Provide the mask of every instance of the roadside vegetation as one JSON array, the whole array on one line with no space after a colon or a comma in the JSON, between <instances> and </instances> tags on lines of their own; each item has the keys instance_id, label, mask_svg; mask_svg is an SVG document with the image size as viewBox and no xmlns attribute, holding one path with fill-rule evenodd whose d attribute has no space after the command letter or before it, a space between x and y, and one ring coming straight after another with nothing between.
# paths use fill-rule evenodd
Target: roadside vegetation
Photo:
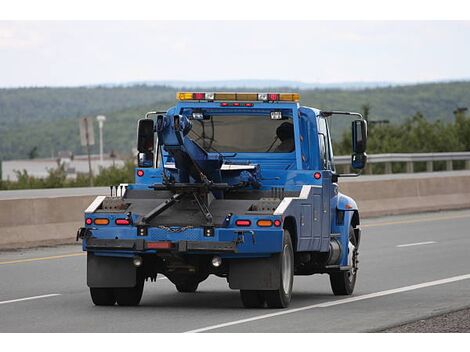
<instances>
[{"instance_id":1,"label":"roadside vegetation","mask_svg":"<svg viewBox=\"0 0 470 352\"><path fill-rule=\"evenodd\" d=\"M165 110L174 104L175 89L161 86L132 86L124 87L0 89L0 160L23 159L34 159L56 155L59 150L69 150L76 154L84 154L84 148L80 146L78 122L80 116L107 115L104 131L105 148L127 155L135 146L135 128L137 120L143 117L146 111ZM301 90L302 104L325 109L361 111L369 122L368 154L390 153L447 152L470 151L470 115L458 107L470 106L470 82L449 82L397 87L351 90L327 89ZM43 179L33 177L23 170L18 173L18 182L0 181L0 190L17 189L90 186L88 174L81 174L74 180L67 179L64 168L60 166ZM92 179L95 186L106 186L133 181L134 161L129 159L123 167L114 167L104 170ZM331 123L335 155L349 155L351 150L350 119L333 119ZM384 165L369 165L366 172L383 173ZM392 172L404 172L405 164L393 163ZM445 162L435 162L434 170L445 170ZM425 163L415 163L415 171L425 171ZM464 162L454 162L454 169L464 168ZM94 134L98 135L97 126Z\"/></svg>"}]
</instances>

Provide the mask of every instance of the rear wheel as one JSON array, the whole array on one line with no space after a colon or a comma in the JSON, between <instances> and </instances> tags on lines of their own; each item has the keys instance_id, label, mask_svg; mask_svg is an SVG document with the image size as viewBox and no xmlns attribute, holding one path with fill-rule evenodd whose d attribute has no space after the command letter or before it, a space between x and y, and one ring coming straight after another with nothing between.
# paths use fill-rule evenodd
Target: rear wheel
<instances>
[{"instance_id":1,"label":"rear wheel","mask_svg":"<svg viewBox=\"0 0 470 352\"><path fill-rule=\"evenodd\" d=\"M350 295L353 293L357 277L358 264L357 257L358 253L357 242L355 236L353 227L351 226L349 230L348 260L348 264L351 268L350 270L333 273L330 273L330 282L332 290L335 295Z\"/></svg>"},{"instance_id":2,"label":"rear wheel","mask_svg":"<svg viewBox=\"0 0 470 352\"><path fill-rule=\"evenodd\" d=\"M90 292L93 303L98 306L111 306L115 304L116 300L115 293L114 295L114 290L111 288L90 288Z\"/></svg>"},{"instance_id":3,"label":"rear wheel","mask_svg":"<svg viewBox=\"0 0 470 352\"><path fill-rule=\"evenodd\" d=\"M294 272L294 259L293 248L290 234L288 230L284 230L283 249L280 255L281 262L280 265L280 285L279 289L275 290L264 291L264 294L266 301L268 308L286 308L290 304L292 291Z\"/></svg>"},{"instance_id":4,"label":"rear wheel","mask_svg":"<svg viewBox=\"0 0 470 352\"><path fill-rule=\"evenodd\" d=\"M252 290L240 290L240 294L242 303L244 307L249 308L260 308L264 307L266 301L264 293L264 291Z\"/></svg>"},{"instance_id":5,"label":"rear wheel","mask_svg":"<svg viewBox=\"0 0 470 352\"><path fill-rule=\"evenodd\" d=\"M123 306L134 306L139 305L143 293L144 283L143 278L137 278L137 283L135 287L125 288L115 288L116 302L117 300L118 305Z\"/></svg>"}]
</instances>

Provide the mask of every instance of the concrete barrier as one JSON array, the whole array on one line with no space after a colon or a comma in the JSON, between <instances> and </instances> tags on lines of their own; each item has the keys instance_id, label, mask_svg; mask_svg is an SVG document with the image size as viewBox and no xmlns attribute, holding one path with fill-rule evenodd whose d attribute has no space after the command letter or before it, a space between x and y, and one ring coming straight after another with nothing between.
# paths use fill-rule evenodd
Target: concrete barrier
<instances>
[{"instance_id":1,"label":"concrete barrier","mask_svg":"<svg viewBox=\"0 0 470 352\"><path fill-rule=\"evenodd\" d=\"M78 189L69 189L38 190L24 191L6 191L0 192L0 249L15 248L75 242L75 235L77 228L83 224L83 211L97 195L109 194L109 188L88 188ZM450 172L367 176L362 176L358 178L340 178L339 184L341 192L354 198L357 202L360 209L362 218L433 211L470 208L470 170Z\"/></svg>"}]
</instances>

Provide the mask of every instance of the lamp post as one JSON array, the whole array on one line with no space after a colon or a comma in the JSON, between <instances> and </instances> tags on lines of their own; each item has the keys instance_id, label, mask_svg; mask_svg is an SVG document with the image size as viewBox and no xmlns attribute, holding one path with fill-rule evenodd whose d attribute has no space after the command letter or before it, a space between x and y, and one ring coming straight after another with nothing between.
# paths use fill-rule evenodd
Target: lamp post
<instances>
[{"instance_id":1,"label":"lamp post","mask_svg":"<svg viewBox=\"0 0 470 352\"><path fill-rule=\"evenodd\" d=\"M100 150L100 166L103 167L103 128L104 122L106 119L107 118L103 115L98 115L96 118L98 122L99 126L99 132Z\"/></svg>"}]
</instances>

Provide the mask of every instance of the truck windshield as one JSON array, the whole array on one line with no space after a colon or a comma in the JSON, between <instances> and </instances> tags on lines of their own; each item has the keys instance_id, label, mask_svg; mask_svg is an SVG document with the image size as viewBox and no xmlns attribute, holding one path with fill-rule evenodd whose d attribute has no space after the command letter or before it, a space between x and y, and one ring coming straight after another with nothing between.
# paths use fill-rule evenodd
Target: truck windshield
<instances>
[{"instance_id":1,"label":"truck windshield","mask_svg":"<svg viewBox=\"0 0 470 352\"><path fill-rule=\"evenodd\" d=\"M294 130L293 125L290 119L277 120L273 120L268 116L228 115L219 116L215 115L203 120L192 120L193 127L188 136L208 152L238 152L242 153L259 152L284 153L289 153L294 151Z\"/></svg>"}]
</instances>

